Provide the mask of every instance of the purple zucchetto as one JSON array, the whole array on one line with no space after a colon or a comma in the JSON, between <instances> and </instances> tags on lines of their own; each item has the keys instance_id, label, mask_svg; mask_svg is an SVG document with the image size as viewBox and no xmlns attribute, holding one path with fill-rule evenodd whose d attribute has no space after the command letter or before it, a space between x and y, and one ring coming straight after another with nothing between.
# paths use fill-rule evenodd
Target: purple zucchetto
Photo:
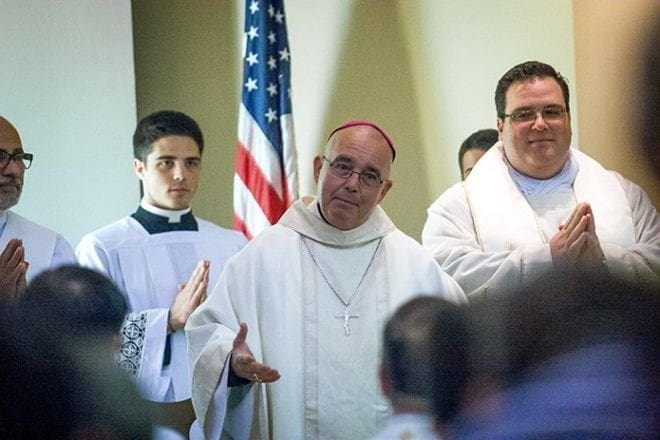
<instances>
[{"instance_id":1,"label":"purple zucchetto","mask_svg":"<svg viewBox=\"0 0 660 440\"><path fill-rule=\"evenodd\" d=\"M390 148L393 156L392 161L393 163L396 156L396 151L392 141L388 134L379 126L375 123L370 121L364 120L351 120L344 123L333 130L328 137L328 141L336 132L349 127L358 126L368 126L373 128L376 130L384 137Z\"/></svg>"}]
</instances>

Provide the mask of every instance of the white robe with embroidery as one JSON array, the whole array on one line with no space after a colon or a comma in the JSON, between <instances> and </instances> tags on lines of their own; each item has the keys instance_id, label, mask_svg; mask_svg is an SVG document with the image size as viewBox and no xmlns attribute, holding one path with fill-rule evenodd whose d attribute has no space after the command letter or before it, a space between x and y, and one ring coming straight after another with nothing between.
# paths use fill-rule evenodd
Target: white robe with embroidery
<instances>
[{"instance_id":1,"label":"white robe with embroidery","mask_svg":"<svg viewBox=\"0 0 660 440\"><path fill-rule=\"evenodd\" d=\"M190 378L188 366L185 332L180 330L171 335L171 359L169 365L163 367L164 353L166 345L168 312L172 305L180 284L185 284L198 262L203 259L210 260L209 286L214 286L227 259L243 247L247 240L240 233L223 228L196 217L199 231L176 231L150 234L132 217L125 218L84 236L75 250L81 265L96 269L110 277L125 295L129 306L129 323L124 325L123 332L130 340L122 346L123 353L121 363L136 375L143 395L149 400L161 402L181 401L190 398Z\"/></svg>"},{"instance_id":2,"label":"white robe with embroidery","mask_svg":"<svg viewBox=\"0 0 660 440\"><path fill-rule=\"evenodd\" d=\"M422 243L434 256L443 269L459 283L468 296L488 292L493 293L510 291L529 284L552 268L552 258L548 242L579 202L589 202L593 210L597 234L606 259L608 270L615 275L651 283L658 283L660 278L660 221L656 210L643 190L618 174L604 169L600 164L577 150L570 150L579 163L579 171L573 185L573 193L534 195L527 201L511 178L499 142L481 158L466 181L453 185L428 208L428 217L422 233Z\"/></svg>"},{"instance_id":3,"label":"white robe with embroidery","mask_svg":"<svg viewBox=\"0 0 660 440\"><path fill-rule=\"evenodd\" d=\"M437 295L454 302L466 301L459 286L443 272L421 245L395 228L380 207L376 208L366 223L352 230L342 231L328 225L319 217L316 199L306 198L295 203L277 224L258 235L247 247L228 262L217 286L207 301L191 317L186 327L193 378L193 402L204 439L220 438L222 428L236 438L369 438L383 428L388 412L388 402L380 392L377 377L382 330L386 319L402 303L418 294ZM282 377L274 383L227 388L227 361L240 321L248 324L247 342L257 360L277 369ZM349 320L350 335L346 335L341 317L345 307L328 286L329 282L346 302L350 302L350 312L360 316ZM310 250L328 281L324 278L310 255ZM373 265L364 273L373 254ZM255 418L251 420L253 403Z\"/></svg>"},{"instance_id":4,"label":"white robe with embroidery","mask_svg":"<svg viewBox=\"0 0 660 440\"><path fill-rule=\"evenodd\" d=\"M16 238L21 239L25 250L25 259L29 264L26 277L28 284L36 275L45 270L50 270L62 265L78 263L72 248L62 235L35 223L9 210L0 211L0 253L4 250L10 240Z\"/></svg>"}]
</instances>

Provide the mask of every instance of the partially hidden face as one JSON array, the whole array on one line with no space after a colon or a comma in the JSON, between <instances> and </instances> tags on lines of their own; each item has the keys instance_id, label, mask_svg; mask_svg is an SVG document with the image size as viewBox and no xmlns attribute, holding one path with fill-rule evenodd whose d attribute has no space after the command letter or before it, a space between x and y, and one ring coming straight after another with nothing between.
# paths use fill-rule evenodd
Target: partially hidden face
<instances>
[{"instance_id":1,"label":"partially hidden face","mask_svg":"<svg viewBox=\"0 0 660 440\"><path fill-rule=\"evenodd\" d=\"M468 150L463 154L461 166L462 175L462 179L465 180L471 172L474 167L480 158L485 154L486 150L478 148L473 148Z\"/></svg>"},{"instance_id":2,"label":"partially hidden face","mask_svg":"<svg viewBox=\"0 0 660 440\"><path fill-rule=\"evenodd\" d=\"M314 176L318 186L318 195L322 213L326 221L333 226L343 230L353 229L364 223L392 186L389 176L392 159L391 149L382 134L372 127L359 125L342 129L335 133L329 141L326 151L327 162L321 155L314 158ZM367 172L377 174L383 182L376 187L369 187L361 183L359 175L355 173L346 178L339 177L332 172L329 163L341 163L357 172Z\"/></svg>"},{"instance_id":3,"label":"partially hidden face","mask_svg":"<svg viewBox=\"0 0 660 440\"><path fill-rule=\"evenodd\" d=\"M153 143L153 149L149 154L144 162L138 159L134 159L134 171L142 183L145 201L159 208L173 210L185 209L189 207L198 185L201 169L201 157L198 145L192 138L185 136L172 135L163 137Z\"/></svg>"},{"instance_id":4,"label":"partially hidden face","mask_svg":"<svg viewBox=\"0 0 660 440\"><path fill-rule=\"evenodd\" d=\"M0 210L5 210L10 208L18 203L22 190L24 179L25 168L20 164L15 161L10 159L6 165L0 169ZM20 136L12 124L5 119L0 117L0 148L6 152L12 154L23 152Z\"/></svg>"},{"instance_id":5,"label":"partially hidden face","mask_svg":"<svg viewBox=\"0 0 660 440\"><path fill-rule=\"evenodd\" d=\"M536 116L533 120L523 121L516 121L509 117L496 121L507 159L516 170L528 176L540 179L547 179L559 173L568 157L572 133L571 128L570 116L566 111L557 118L544 118L541 113L544 108L558 106L565 109L566 105L560 86L554 78L544 77L521 82L514 82L505 93L506 103L505 113L510 114L523 110L531 110L536 112Z\"/></svg>"}]
</instances>

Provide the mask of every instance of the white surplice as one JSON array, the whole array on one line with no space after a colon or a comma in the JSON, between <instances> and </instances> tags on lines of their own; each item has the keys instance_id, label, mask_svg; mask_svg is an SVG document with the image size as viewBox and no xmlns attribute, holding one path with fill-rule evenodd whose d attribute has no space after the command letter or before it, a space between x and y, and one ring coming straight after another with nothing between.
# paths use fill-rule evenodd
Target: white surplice
<instances>
[{"instance_id":1,"label":"white surplice","mask_svg":"<svg viewBox=\"0 0 660 440\"><path fill-rule=\"evenodd\" d=\"M317 199L306 198L295 203L277 224L264 231L227 263L217 286L207 301L191 317L186 327L193 378L193 402L204 439L218 438L223 430L236 438L269 438L282 439L311 438L370 438L384 426L389 407L386 398L380 393L377 374L383 327L390 314L403 302L418 294L437 295L455 303L466 300L459 286L443 272L421 245L397 229L379 206L366 222L353 230L341 231L329 225L319 216ZM278 369L282 377L277 382L227 388L228 358L240 321L248 324L247 342L257 360ZM337 295L349 304L350 313L359 316L348 319L348 335L343 318L346 307Z\"/></svg>"},{"instance_id":2,"label":"white surplice","mask_svg":"<svg viewBox=\"0 0 660 440\"><path fill-rule=\"evenodd\" d=\"M122 331L130 340L123 344L121 364L134 373L137 377L141 392L149 400L160 402L174 402L190 398L190 378L187 357L187 344L184 331L180 330L170 335L171 354L169 364L164 365L167 336L168 313L178 292L178 285L186 283L198 262L203 259L210 260L209 287L214 285L226 261L244 246L246 239L238 232L225 229L196 217L198 231L174 231L150 234L133 217L126 217L83 237L76 250L80 264L98 270L111 278L127 298L130 313Z\"/></svg>"},{"instance_id":3,"label":"white surplice","mask_svg":"<svg viewBox=\"0 0 660 440\"><path fill-rule=\"evenodd\" d=\"M443 269L459 283L468 296L488 292L493 293L509 291L529 284L554 267L548 242L579 202L589 202L593 211L597 235L604 253L608 270L614 275L651 283L658 283L660 275L660 219L655 208L646 194L641 188L617 174L605 169L595 161L577 150L570 151L580 167L570 193L538 194L525 198L511 178L501 142L494 146L481 158L466 181L456 184L443 193L428 209L428 217L422 233L422 243L434 256Z\"/></svg>"},{"instance_id":4,"label":"white surplice","mask_svg":"<svg viewBox=\"0 0 660 440\"><path fill-rule=\"evenodd\" d=\"M21 239L25 250L25 259L29 264L26 276L28 283L42 271L52 269L62 265L71 264L78 264L72 248L62 235L56 232L35 223L9 210L0 211L0 253L4 250L10 240L16 238Z\"/></svg>"}]
</instances>

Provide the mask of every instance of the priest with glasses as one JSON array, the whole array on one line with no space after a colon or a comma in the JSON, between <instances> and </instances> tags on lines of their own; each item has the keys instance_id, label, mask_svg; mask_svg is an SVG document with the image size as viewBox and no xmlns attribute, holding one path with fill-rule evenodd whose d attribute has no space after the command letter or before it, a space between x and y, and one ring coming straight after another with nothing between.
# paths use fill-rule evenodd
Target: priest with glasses
<instances>
[{"instance_id":1,"label":"priest with glasses","mask_svg":"<svg viewBox=\"0 0 660 440\"><path fill-rule=\"evenodd\" d=\"M32 164L33 154L24 152L21 139L18 132L11 122L0 116L0 297L13 298L22 293L27 283L40 272L66 264L74 264L76 259L71 247L62 235L37 224L10 210L18 202L22 192L25 172Z\"/></svg>"},{"instance_id":2,"label":"priest with glasses","mask_svg":"<svg viewBox=\"0 0 660 440\"><path fill-rule=\"evenodd\" d=\"M499 141L478 162L466 180L449 188L430 206L422 237L423 245L432 252L441 267L457 281L468 296L506 293L529 285L545 273L557 270L599 271L641 283L656 285L660 282L660 221L655 207L642 189L617 173L607 170L593 159L571 146L571 126L568 82L551 65L530 60L512 68L499 80L495 93Z\"/></svg>"}]
</instances>

